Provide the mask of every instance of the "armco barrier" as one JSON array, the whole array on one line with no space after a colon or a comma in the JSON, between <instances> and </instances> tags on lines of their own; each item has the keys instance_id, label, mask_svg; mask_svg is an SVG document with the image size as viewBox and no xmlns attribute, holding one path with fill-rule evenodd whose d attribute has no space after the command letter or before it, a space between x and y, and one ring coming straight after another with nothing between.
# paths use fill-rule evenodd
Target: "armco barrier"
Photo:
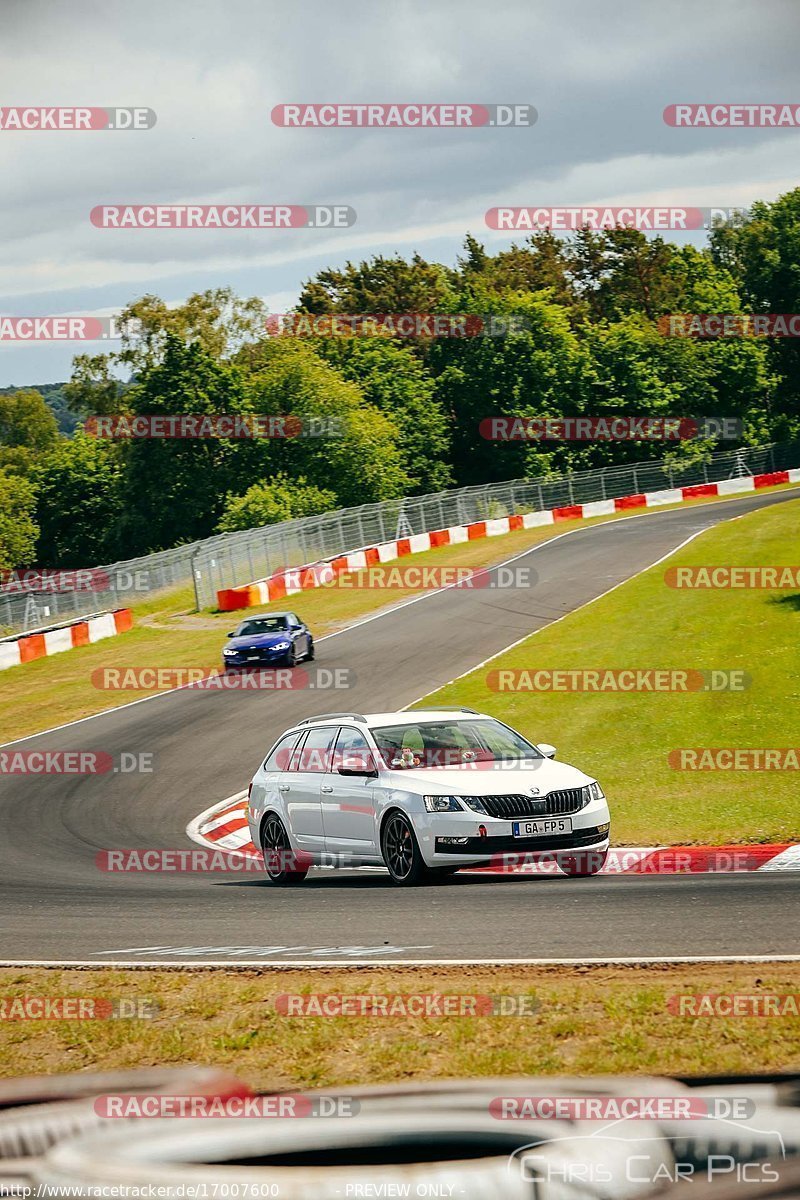
<instances>
[{"instance_id":1,"label":"armco barrier","mask_svg":"<svg viewBox=\"0 0 800 1200\"><path fill-rule=\"evenodd\" d=\"M348 554L285 570L238 587L222 589L217 592L217 606L223 612L262 605L313 588L330 584L339 575L441 546L504 534L515 530L547 525L566 520L585 519L641 508L657 507L692 499L742 493L787 483L800 482L800 469L793 469L711 483L637 494L449 527L366 547Z\"/></svg>"},{"instance_id":2,"label":"armco barrier","mask_svg":"<svg viewBox=\"0 0 800 1200\"><path fill-rule=\"evenodd\" d=\"M36 659L65 651L78 646L91 644L103 639L130 630L133 625L133 615L131 609L121 609L113 612L101 613L86 619L80 619L66 625L0 641L0 670L26 663Z\"/></svg>"}]
</instances>

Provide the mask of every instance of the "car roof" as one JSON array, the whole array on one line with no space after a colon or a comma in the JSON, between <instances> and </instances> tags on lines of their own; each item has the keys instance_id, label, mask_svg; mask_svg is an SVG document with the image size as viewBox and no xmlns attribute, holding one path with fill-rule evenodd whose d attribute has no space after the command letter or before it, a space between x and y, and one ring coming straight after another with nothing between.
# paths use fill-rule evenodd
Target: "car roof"
<instances>
[{"instance_id":1,"label":"car roof","mask_svg":"<svg viewBox=\"0 0 800 1200\"><path fill-rule=\"evenodd\" d=\"M420 721L462 720L477 717L488 719L487 714L478 713L474 711L456 707L452 709L444 709L440 708L407 710L398 712L389 712L365 714L367 723L371 725L397 724L412 724Z\"/></svg>"},{"instance_id":2,"label":"car roof","mask_svg":"<svg viewBox=\"0 0 800 1200\"><path fill-rule=\"evenodd\" d=\"M283 610L279 611L265 612L255 614L251 614L241 619L240 624L246 621L267 618L284 617L289 615L289 612L294 610Z\"/></svg>"},{"instance_id":3,"label":"car roof","mask_svg":"<svg viewBox=\"0 0 800 1200\"><path fill-rule=\"evenodd\" d=\"M353 723L375 726L413 724L423 721L464 720L473 718L484 719L493 719L487 714L478 713L473 710L457 708L449 709L435 708L364 714L352 713L335 713L321 714L317 717L310 717L296 723L300 728L318 724Z\"/></svg>"}]
</instances>

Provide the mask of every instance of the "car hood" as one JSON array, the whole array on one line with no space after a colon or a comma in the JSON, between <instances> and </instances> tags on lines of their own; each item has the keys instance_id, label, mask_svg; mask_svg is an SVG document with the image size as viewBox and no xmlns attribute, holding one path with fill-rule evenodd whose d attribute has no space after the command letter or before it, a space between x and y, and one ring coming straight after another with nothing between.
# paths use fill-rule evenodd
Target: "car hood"
<instances>
[{"instance_id":1,"label":"car hood","mask_svg":"<svg viewBox=\"0 0 800 1200\"><path fill-rule=\"evenodd\" d=\"M385 782L388 786L420 794L443 794L481 796L516 794L530 794L533 788L539 789L536 794L545 795L555 790L585 786L593 781L593 777L568 764L545 759L521 768L507 763L486 763L471 765L394 770L388 772Z\"/></svg>"},{"instance_id":2,"label":"car hood","mask_svg":"<svg viewBox=\"0 0 800 1200\"><path fill-rule=\"evenodd\" d=\"M231 638L227 643L227 648L242 649L251 647L266 648L273 646L281 642L291 641L288 631L278 633L247 635Z\"/></svg>"}]
</instances>

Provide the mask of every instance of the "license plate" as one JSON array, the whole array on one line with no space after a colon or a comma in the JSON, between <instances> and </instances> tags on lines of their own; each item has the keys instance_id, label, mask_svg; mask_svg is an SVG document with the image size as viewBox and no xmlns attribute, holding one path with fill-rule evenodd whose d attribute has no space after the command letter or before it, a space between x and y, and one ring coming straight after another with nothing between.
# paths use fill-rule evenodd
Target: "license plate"
<instances>
[{"instance_id":1,"label":"license plate","mask_svg":"<svg viewBox=\"0 0 800 1200\"><path fill-rule=\"evenodd\" d=\"M258 654L251 654L247 656L247 661L259 661L261 656Z\"/></svg>"},{"instance_id":2,"label":"license plate","mask_svg":"<svg viewBox=\"0 0 800 1200\"><path fill-rule=\"evenodd\" d=\"M526 837L572 833L572 820L568 818L548 818L514 822L512 824L513 837Z\"/></svg>"}]
</instances>

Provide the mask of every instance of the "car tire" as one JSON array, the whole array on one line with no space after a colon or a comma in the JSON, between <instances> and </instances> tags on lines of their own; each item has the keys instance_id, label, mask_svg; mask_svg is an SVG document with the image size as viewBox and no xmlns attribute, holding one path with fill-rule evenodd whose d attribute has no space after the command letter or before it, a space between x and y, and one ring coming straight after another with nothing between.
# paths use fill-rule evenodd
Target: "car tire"
<instances>
[{"instance_id":1,"label":"car tire","mask_svg":"<svg viewBox=\"0 0 800 1200\"><path fill-rule=\"evenodd\" d=\"M308 662L314 661L315 657L315 650L314 645L313 638L309 637L308 652L307 650L306 658Z\"/></svg>"},{"instance_id":2,"label":"car tire","mask_svg":"<svg viewBox=\"0 0 800 1200\"><path fill-rule=\"evenodd\" d=\"M423 860L415 834L407 817L400 810L393 810L387 817L381 829L381 850L383 859L393 883L399 886L414 886L430 881L430 873Z\"/></svg>"},{"instance_id":3,"label":"car tire","mask_svg":"<svg viewBox=\"0 0 800 1200\"><path fill-rule=\"evenodd\" d=\"M296 649L293 642L283 659L282 665L293 669L297 663Z\"/></svg>"},{"instance_id":4,"label":"car tire","mask_svg":"<svg viewBox=\"0 0 800 1200\"><path fill-rule=\"evenodd\" d=\"M269 813L264 823L261 836L261 845L267 881L271 886L293 886L303 882L308 872L308 866L304 869L287 869L286 858L293 855L285 826L277 814Z\"/></svg>"},{"instance_id":5,"label":"car tire","mask_svg":"<svg viewBox=\"0 0 800 1200\"><path fill-rule=\"evenodd\" d=\"M591 877L597 875L606 864L608 858L609 850L597 851L592 850L579 852L569 855L557 855L558 866L564 874L572 878Z\"/></svg>"}]
</instances>

